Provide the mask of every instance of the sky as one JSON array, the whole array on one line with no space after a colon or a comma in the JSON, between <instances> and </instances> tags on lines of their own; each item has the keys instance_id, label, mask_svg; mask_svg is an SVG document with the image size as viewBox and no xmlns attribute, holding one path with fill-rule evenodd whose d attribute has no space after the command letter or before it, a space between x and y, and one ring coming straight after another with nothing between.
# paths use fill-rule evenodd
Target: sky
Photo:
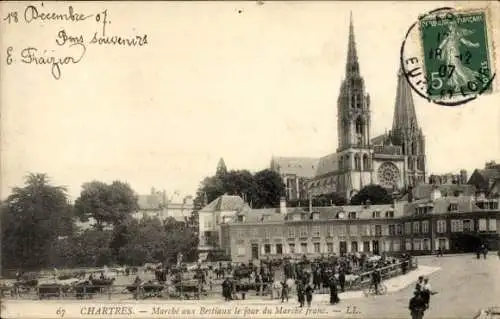
<instances>
[{"instance_id":1,"label":"sky","mask_svg":"<svg viewBox=\"0 0 500 319\"><path fill-rule=\"evenodd\" d=\"M223 157L229 169L261 170L268 167L272 156L293 156L318 157L334 152L337 146L337 98L345 67L350 12L352 11L361 74L371 98L372 119L371 132L372 137L384 132L392 126L400 45L408 28L422 12L456 3L423 2L268 2L261 5L254 2L134 2L44 3L33 3L40 12L67 12L70 4L75 12L94 15L83 22L41 21L10 23L2 19L1 53L12 47L13 64L7 65L4 54L1 63L1 198L5 198L14 186L22 185L24 176L30 172L47 173L53 184L66 186L71 199L77 198L83 182L120 180L128 182L137 193L146 194L152 187L183 195L193 194L203 178L214 174L218 160ZM496 92L459 107L443 107L428 102L414 94L417 116L426 138L428 173L458 172L462 167L470 172L491 160L500 161L500 94ZM55 40L62 29L69 35L84 37L86 51L78 64L62 65L60 80L53 79L50 66L21 63L20 51L29 46L56 56L80 55L81 46L58 46ZM126 37L147 34L148 45L140 47L105 46L88 43L95 32L100 32L102 25L96 22L96 13L107 10L106 34ZM2 17L16 10L21 18L28 3L0 3ZM498 52L494 63L500 66ZM499 5L492 4L498 14Z\"/></svg>"}]
</instances>

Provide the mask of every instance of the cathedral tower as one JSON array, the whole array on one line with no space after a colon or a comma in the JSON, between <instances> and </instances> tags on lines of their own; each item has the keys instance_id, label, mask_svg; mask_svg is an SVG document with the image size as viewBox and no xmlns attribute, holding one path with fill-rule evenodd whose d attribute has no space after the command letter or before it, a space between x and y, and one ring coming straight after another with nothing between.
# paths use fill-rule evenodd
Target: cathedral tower
<instances>
[{"instance_id":1,"label":"cathedral tower","mask_svg":"<svg viewBox=\"0 0 500 319\"><path fill-rule=\"evenodd\" d=\"M405 170L404 183L406 187L415 185L425 182L426 174L425 138L418 124L416 113L410 87L401 69L398 74L398 80L396 97L393 124L390 134L391 141L395 145L400 145L405 156Z\"/></svg>"},{"instance_id":2,"label":"cathedral tower","mask_svg":"<svg viewBox=\"0 0 500 319\"><path fill-rule=\"evenodd\" d=\"M338 149L337 147L339 177L337 190L349 197L353 191L358 191L363 187L372 182L372 149L370 143L370 100L369 95L365 93L364 80L361 76L356 47L353 23L351 14L349 27L348 48L345 79L342 82L337 103L338 109Z\"/></svg>"}]
</instances>

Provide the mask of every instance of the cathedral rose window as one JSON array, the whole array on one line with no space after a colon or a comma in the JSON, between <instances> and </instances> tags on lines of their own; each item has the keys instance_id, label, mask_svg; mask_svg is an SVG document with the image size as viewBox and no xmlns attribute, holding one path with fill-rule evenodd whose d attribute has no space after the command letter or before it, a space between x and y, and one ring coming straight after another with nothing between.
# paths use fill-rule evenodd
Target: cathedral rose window
<instances>
[{"instance_id":1,"label":"cathedral rose window","mask_svg":"<svg viewBox=\"0 0 500 319\"><path fill-rule=\"evenodd\" d=\"M392 188L395 184L396 186L400 177L400 173L399 170L395 164L388 162L384 162L379 168L377 174L379 182L383 187L388 188Z\"/></svg>"}]
</instances>

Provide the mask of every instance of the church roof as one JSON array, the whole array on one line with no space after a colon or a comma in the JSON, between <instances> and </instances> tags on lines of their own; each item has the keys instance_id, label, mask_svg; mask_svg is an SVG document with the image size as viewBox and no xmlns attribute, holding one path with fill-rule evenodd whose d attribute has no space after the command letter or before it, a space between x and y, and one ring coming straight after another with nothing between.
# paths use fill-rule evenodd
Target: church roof
<instances>
[{"instance_id":1,"label":"church roof","mask_svg":"<svg viewBox=\"0 0 500 319\"><path fill-rule=\"evenodd\" d=\"M401 69L399 70L398 77L398 81L396 94L393 124L392 130L395 132L403 129L412 128L418 129L418 123L413 100L412 94L412 90Z\"/></svg>"},{"instance_id":2,"label":"church roof","mask_svg":"<svg viewBox=\"0 0 500 319\"><path fill-rule=\"evenodd\" d=\"M280 174L291 175L295 175L299 177L309 178L313 178L316 172L319 160L318 158L300 157L272 157L271 169L278 171Z\"/></svg>"},{"instance_id":3,"label":"church roof","mask_svg":"<svg viewBox=\"0 0 500 319\"><path fill-rule=\"evenodd\" d=\"M337 171L339 166L338 165L338 154L336 153L332 153L320 158L317 166L316 175L317 177L325 175L329 173Z\"/></svg>"},{"instance_id":4,"label":"church roof","mask_svg":"<svg viewBox=\"0 0 500 319\"><path fill-rule=\"evenodd\" d=\"M384 134L379 135L371 139L371 144L374 145L381 145L385 144L386 139L387 141L388 136L385 132Z\"/></svg>"}]
</instances>

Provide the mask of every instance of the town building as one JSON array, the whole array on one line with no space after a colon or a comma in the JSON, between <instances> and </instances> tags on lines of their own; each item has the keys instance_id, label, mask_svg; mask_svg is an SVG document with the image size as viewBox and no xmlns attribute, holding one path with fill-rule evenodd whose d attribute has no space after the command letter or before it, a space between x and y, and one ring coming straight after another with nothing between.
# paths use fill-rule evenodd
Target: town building
<instances>
[{"instance_id":1,"label":"town building","mask_svg":"<svg viewBox=\"0 0 500 319\"><path fill-rule=\"evenodd\" d=\"M399 70L392 130L372 138L371 133L371 114L373 110L361 71L357 53L352 16L349 28L347 59L345 69L345 77L342 82L337 102L337 120L338 142L336 152L317 159L303 158L279 158L278 164L283 173L285 182L291 178L291 185L286 186L296 190L297 195L309 193L313 196L335 192L349 198L365 186L371 184L377 184L394 191L417 185L426 181L426 167L425 138L418 124L411 89L403 73ZM300 180L308 180L304 192ZM291 163L289 167L281 163Z\"/></svg>"},{"instance_id":2,"label":"town building","mask_svg":"<svg viewBox=\"0 0 500 319\"><path fill-rule=\"evenodd\" d=\"M220 196L198 211L198 229L199 243L198 250L203 260L208 252L218 249L220 246L220 226L229 222L237 213L250 210L249 206L240 196L226 195Z\"/></svg>"},{"instance_id":3,"label":"town building","mask_svg":"<svg viewBox=\"0 0 500 319\"><path fill-rule=\"evenodd\" d=\"M321 255L360 252L395 254L406 252L413 254L434 254L440 247L445 252L471 252L483 243L493 250L498 249L500 237L500 212L497 199L477 198L473 196L446 196L436 187L427 198L408 202L404 201L386 205L376 205L313 207L311 211L303 208L288 208L283 198L279 208L273 209L252 209L245 207L235 212L223 222L218 225L220 229L219 247L236 262L247 262L251 260L288 256L299 257L305 255L309 257L317 257Z\"/></svg>"},{"instance_id":4,"label":"town building","mask_svg":"<svg viewBox=\"0 0 500 319\"><path fill-rule=\"evenodd\" d=\"M498 197L500 194L500 164L498 164L494 161L486 162L484 169L475 169L471 175L471 176L467 184L474 185L479 195L480 193L484 194L487 196L493 196Z\"/></svg>"},{"instance_id":5,"label":"town building","mask_svg":"<svg viewBox=\"0 0 500 319\"><path fill-rule=\"evenodd\" d=\"M181 197L176 191L169 198L165 190L159 191L152 187L150 194L138 195L138 203L139 209L131 215L135 218L140 219L146 217L158 218L163 221L168 218L173 218L179 221L184 221L191 216L194 209L194 205L192 196Z\"/></svg>"}]
</instances>

